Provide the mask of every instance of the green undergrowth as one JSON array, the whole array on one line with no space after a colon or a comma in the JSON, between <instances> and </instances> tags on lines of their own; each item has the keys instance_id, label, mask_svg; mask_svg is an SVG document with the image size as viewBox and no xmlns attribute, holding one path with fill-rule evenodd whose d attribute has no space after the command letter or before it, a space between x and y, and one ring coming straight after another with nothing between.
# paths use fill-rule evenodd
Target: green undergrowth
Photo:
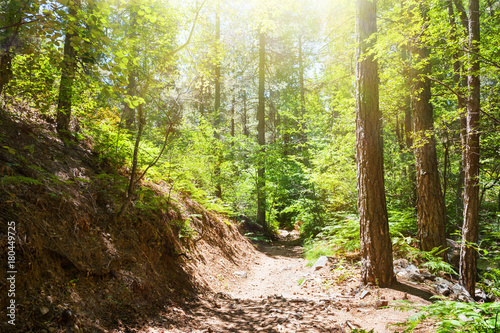
<instances>
[{"instance_id":1,"label":"green undergrowth","mask_svg":"<svg viewBox=\"0 0 500 333\"><path fill-rule=\"evenodd\" d=\"M500 331L500 303L466 303L442 300L444 301L438 301L428 306L422 307L418 313L408 318L405 324L406 327L404 332L416 332L417 325L426 321L436 322L436 333L458 332L481 333L495 333ZM401 303L401 308L415 307L407 303Z\"/></svg>"},{"instance_id":2,"label":"green undergrowth","mask_svg":"<svg viewBox=\"0 0 500 333\"><path fill-rule=\"evenodd\" d=\"M359 231L359 220L355 215L345 212L338 212L331 215L320 232L314 237L310 237L305 243L305 256L307 260L311 261L315 260L321 256L339 256L345 253L359 251L360 244Z\"/></svg>"}]
</instances>

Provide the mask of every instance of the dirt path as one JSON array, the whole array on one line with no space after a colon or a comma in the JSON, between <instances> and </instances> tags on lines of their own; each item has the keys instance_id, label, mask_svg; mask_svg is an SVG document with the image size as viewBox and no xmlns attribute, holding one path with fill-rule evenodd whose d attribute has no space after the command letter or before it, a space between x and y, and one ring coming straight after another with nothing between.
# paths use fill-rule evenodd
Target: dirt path
<instances>
[{"instance_id":1,"label":"dirt path","mask_svg":"<svg viewBox=\"0 0 500 333\"><path fill-rule=\"evenodd\" d=\"M401 322L416 311L402 311L394 307L398 300L406 300L415 304L428 304L427 298L430 294L409 284L401 284L393 289L385 289L373 287L359 288L359 268L339 260L329 259L325 267L317 270L306 266L307 262L302 257L302 247L283 244L260 244L258 253L247 262L247 266L229 276L222 277L224 290L184 309L172 307L155 323L140 332L150 332L349 332L355 329L378 332L402 332L403 328L392 325ZM431 332L431 328L421 327L415 332Z\"/></svg>"}]
</instances>

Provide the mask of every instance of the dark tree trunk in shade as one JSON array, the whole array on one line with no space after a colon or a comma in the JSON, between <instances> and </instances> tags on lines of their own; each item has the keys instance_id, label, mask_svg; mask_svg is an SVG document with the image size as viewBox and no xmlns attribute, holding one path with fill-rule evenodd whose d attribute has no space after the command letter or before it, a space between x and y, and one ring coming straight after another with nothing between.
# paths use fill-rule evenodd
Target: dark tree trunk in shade
<instances>
[{"instance_id":1,"label":"dark tree trunk in shade","mask_svg":"<svg viewBox=\"0 0 500 333\"><path fill-rule=\"evenodd\" d=\"M431 72L431 66L429 60L429 50L424 46L417 45L421 42L417 41L411 46L414 62L413 78L414 116L414 146L417 186L417 217L418 235L421 250L429 251L436 247L442 249L446 248L446 239L445 204L439 176L434 129L433 108L431 102L431 82L427 77ZM441 257L446 260L446 254L443 250ZM424 16L427 9L423 8Z\"/></svg>"},{"instance_id":2,"label":"dark tree trunk in shade","mask_svg":"<svg viewBox=\"0 0 500 333\"><path fill-rule=\"evenodd\" d=\"M463 197L464 175L464 167L466 163L465 155L466 137L466 115L465 111L466 105L466 99L462 96L457 96L457 107L460 114L460 141L461 159L459 163L455 202L456 221L455 222L458 226L462 226L463 222ZM455 14L453 5L453 1L455 1L456 6L461 18L462 24L467 31L468 29L467 24L468 20L461 4L461 0L449 0L447 2L449 21L452 30L449 36L450 41L453 45L457 45L457 38L456 34L458 30L457 24L455 18ZM467 84L465 76L461 75L463 65L460 59L460 55L458 52L454 52L452 56L453 60L454 80L455 86L462 88L466 86Z\"/></svg>"},{"instance_id":3,"label":"dark tree trunk in shade","mask_svg":"<svg viewBox=\"0 0 500 333\"><path fill-rule=\"evenodd\" d=\"M68 31L65 36L64 51L64 55L61 67L61 75L56 116L56 126L58 134L69 135L69 127L71 115L73 92L73 84L77 67L76 56L76 52L74 48L71 44L71 40L74 34Z\"/></svg>"},{"instance_id":4,"label":"dark tree trunk in shade","mask_svg":"<svg viewBox=\"0 0 500 333\"><path fill-rule=\"evenodd\" d=\"M464 221L462 231L462 241L460 259L460 267L459 272L460 278L460 282L473 297L475 296L476 268L477 268L477 252L471 244L476 244L478 240L479 218L479 159L480 155L479 136L480 108L480 81L479 72L480 68L479 57L480 25L479 0L469 0L469 48L471 51L469 58L470 64L468 76L467 128L466 159L465 172L464 201Z\"/></svg>"},{"instance_id":5,"label":"dark tree trunk in shade","mask_svg":"<svg viewBox=\"0 0 500 333\"><path fill-rule=\"evenodd\" d=\"M258 142L261 148L260 152L260 156L258 160L257 191L257 222L267 229L266 218L266 206L265 183L265 176L264 153L266 140L265 139L265 78L266 38L265 33L261 31L259 34L259 78L258 99L257 122Z\"/></svg>"},{"instance_id":6,"label":"dark tree trunk in shade","mask_svg":"<svg viewBox=\"0 0 500 333\"><path fill-rule=\"evenodd\" d=\"M411 90L412 82L410 59L410 52L408 47L404 46L401 53L404 64L403 75L409 92L405 94L404 105L404 151L403 158L407 165L406 174L407 175L409 194L408 198L412 207L416 207L416 184L415 161L413 151L413 123L412 100Z\"/></svg>"},{"instance_id":7,"label":"dark tree trunk in shade","mask_svg":"<svg viewBox=\"0 0 500 333\"><path fill-rule=\"evenodd\" d=\"M361 271L363 284L372 283L381 286L391 285L395 280L393 269L392 247L389 230L385 195L381 119L382 115L379 108L378 75L378 64L372 55L365 55L373 40L367 41L376 31L376 2L368 0L356 0L356 41L357 45L356 54L356 142L357 174L358 206L360 221L361 257Z\"/></svg>"},{"instance_id":8,"label":"dark tree trunk in shade","mask_svg":"<svg viewBox=\"0 0 500 333\"><path fill-rule=\"evenodd\" d=\"M249 136L248 123L247 104L247 97L245 92L243 95L243 116L242 114L243 120L243 135L247 137Z\"/></svg>"}]
</instances>

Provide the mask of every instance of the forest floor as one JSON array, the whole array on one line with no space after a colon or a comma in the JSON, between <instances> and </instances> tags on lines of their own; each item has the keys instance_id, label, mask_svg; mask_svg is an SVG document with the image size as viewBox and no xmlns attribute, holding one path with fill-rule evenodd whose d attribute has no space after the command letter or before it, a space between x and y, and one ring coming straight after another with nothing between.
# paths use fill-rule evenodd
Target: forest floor
<instances>
[{"instance_id":1,"label":"forest floor","mask_svg":"<svg viewBox=\"0 0 500 333\"><path fill-rule=\"evenodd\" d=\"M429 299L433 294L430 288L407 281L400 282L391 288L380 288L373 286L364 287L360 285L360 269L356 261L349 262L344 259L329 258L325 266L317 269L309 264L303 258L303 249L296 240L288 238L272 243L259 242L254 244L256 251L228 277L227 271L216 275L219 280L218 286L219 292L202 297L198 300L182 307L170 307L156 319L134 329L127 328L121 332L142 332L155 333L178 332L350 332L357 329L369 332L402 332L405 328L396 324L403 323L410 316L416 313L419 306L430 304ZM433 332L432 322L416 327L415 332ZM412 310L404 309L403 303L412 304Z\"/></svg>"}]
</instances>

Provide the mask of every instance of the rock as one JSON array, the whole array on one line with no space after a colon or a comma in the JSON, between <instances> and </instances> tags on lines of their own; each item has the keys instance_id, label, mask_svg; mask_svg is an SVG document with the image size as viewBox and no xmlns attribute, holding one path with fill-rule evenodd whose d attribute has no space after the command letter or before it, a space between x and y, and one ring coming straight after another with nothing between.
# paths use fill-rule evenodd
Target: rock
<instances>
[{"instance_id":1,"label":"rock","mask_svg":"<svg viewBox=\"0 0 500 333\"><path fill-rule=\"evenodd\" d=\"M462 287L459 283L455 283L452 287L451 289L454 295L455 294L465 293L469 294L468 293L463 286Z\"/></svg>"},{"instance_id":2,"label":"rock","mask_svg":"<svg viewBox=\"0 0 500 333\"><path fill-rule=\"evenodd\" d=\"M436 278L437 277L428 272L421 272L420 274L425 278L423 279L429 279L427 280L435 281Z\"/></svg>"},{"instance_id":3,"label":"rock","mask_svg":"<svg viewBox=\"0 0 500 333\"><path fill-rule=\"evenodd\" d=\"M437 283L435 284L444 284L448 286L449 287L453 286L453 283L446 279L440 277L436 277L434 281Z\"/></svg>"},{"instance_id":4,"label":"rock","mask_svg":"<svg viewBox=\"0 0 500 333\"><path fill-rule=\"evenodd\" d=\"M248 278L248 274L244 271L238 271L234 272L234 274L235 275L241 278Z\"/></svg>"},{"instance_id":5,"label":"rock","mask_svg":"<svg viewBox=\"0 0 500 333\"><path fill-rule=\"evenodd\" d=\"M52 333L56 331L56 328L52 327L49 327L48 330L50 333Z\"/></svg>"},{"instance_id":6,"label":"rock","mask_svg":"<svg viewBox=\"0 0 500 333\"><path fill-rule=\"evenodd\" d=\"M378 309L382 308L383 307L387 307L388 305L388 301L384 299L380 299L376 301L375 307Z\"/></svg>"},{"instance_id":7,"label":"rock","mask_svg":"<svg viewBox=\"0 0 500 333\"><path fill-rule=\"evenodd\" d=\"M49 311L49 309L47 307L43 306L41 308L40 306L40 311L42 315L44 315L48 313Z\"/></svg>"},{"instance_id":8,"label":"rock","mask_svg":"<svg viewBox=\"0 0 500 333\"><path fill-rule=\"evenodd\" d=\"M451 291L448 285L444 283L442 283L434 286L435 289L437 293L444 296L448 296L451 292Z\"/></svg>"},{"instance_id":9,"label":"rock","mask_svg":"<svg viewBox=\"0 0 500 333\"><path fill-rule=\"evenodd\" d=\"M312 269L313 271L318 270L324 267L325 267L326 264L328 260L329 259L325 256L320 256L322 257L318 258L314 265L313 264Z\"/></svg>"},{"instance_id":10,"label":"rock","mask_svg":"<svg viewBox=\"0 0 500 333\"><path fill-rule=\"evenodd\" d=\"M414 265L410 264L412 265L408 265L405 269L407 272L414 273L414 272L416 273L420 273L418 268Z\"/></svg>"},{"instance_id":11,"label":"rock","mask_svg":"<svg viewBox=\"0 0 500 333\"><path fill-rule=\"evenodd\" d=\"M487 301L487 296L484 290L477 288L475 291L475 296L474 298L476 302L480 302L483 303Z\"/></svg>"},{"instance_id":12,"label":"rock","mask_svg":"<svg viewBox=\"0 0 500 333\"><path fill-rule=\"evenodd\" d=\"M408 276L409 279L413 281L419 282L423 282L425 279L423 275L419 273L415 272L410 272Z\"/></svg>"},{"instance_id":13,"label":"rock","mask_svg":"<svg viewBox=\"0 0 500 333\"><path fill-rule=\"evenodd\" d=\"M402 268L405 268L410 265L409 261L407 259L401 258L403 259L398 259L394 261L394 266Z\"/></svg>"},{"instance_id":14,"label":"rock","mask_svg":"<svg viewBox=\"0 0 500 333\"><path fill-rule=\"evenodd\" d=\"M399 277L403 277L403 278L407 277L408 273L408 271L407 273L404 269L403 271L401 271L396 274L398 278Z\"/></svg>"},{"instance_id":15,"label":"rock","mask_svg":"<svg viewBox=\"0 0 500 333\"><path fill-rule=\"evenodd\" d=\"M360 299L366 298L365 297L370 294L370 291L368 290L364 290L361 292Z\"/></svg>"},{"instance_id":16,"label":"rock","mask_svg":"<svg viewBox=\"0 0 500 333\"><path fill-rule=\"evenodd\" d=\"M455 298L460 301L465 302L473 303L475 302L466 289L458 283L455 283L451 288L452 293L456 296Z\"/></svg>"}]
</instances>

